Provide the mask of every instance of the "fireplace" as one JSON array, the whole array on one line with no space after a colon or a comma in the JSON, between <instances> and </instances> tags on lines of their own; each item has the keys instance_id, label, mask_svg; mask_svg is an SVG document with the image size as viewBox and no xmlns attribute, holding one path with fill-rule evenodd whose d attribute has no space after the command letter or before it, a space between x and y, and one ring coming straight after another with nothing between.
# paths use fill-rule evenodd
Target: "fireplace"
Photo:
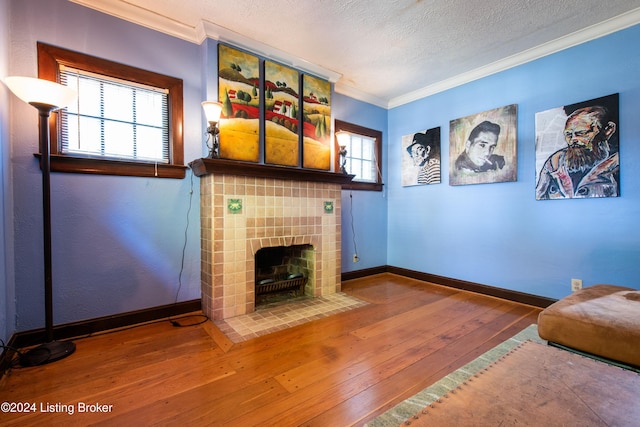
<instances>
[{"instance_id":1,"label":"fireplace","mask_svg":"<svg viewBox=\"0 0 640 427\"><path fill-rule=\"evenodd\" d=\"M328 295L341 290L341 183L351 178L333 173L316 171L308 172L294 169L258 165L238 166L238 162L206 159L200 159L190 165L200 179L201 211L201 283L203 312L214 321L254 312L256 295L256 255L262 248L304 246L311 249L309 262L314 266L307 271L305 295L316 297Z\"/></svg>"},{"instance_id":2,"label":"fireplace","mask_svg":"<svg viewBox=\"0 0 640 427\"><path fill-rule=\"evenodd\" d=\"M280 300L285 299L286 295L299 296L305 295L308 284L309 293L313 294L314 283L308 279L314 277L313 273L315 262L315 249L309 245L294 245L292 246L282 246L263 248L258 251L255 256L255 303L257 307L262 302L270 301L265 297L269 294L285 294L285 297L279 296Z\"/></svg>"}]
</instances>

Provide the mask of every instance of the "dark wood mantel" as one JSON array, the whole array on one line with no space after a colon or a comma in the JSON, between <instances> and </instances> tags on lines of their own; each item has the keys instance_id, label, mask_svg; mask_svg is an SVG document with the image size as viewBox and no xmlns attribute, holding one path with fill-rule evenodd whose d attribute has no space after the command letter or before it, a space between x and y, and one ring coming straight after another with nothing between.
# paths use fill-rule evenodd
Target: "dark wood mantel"
<instances>
[{"instance_id":1,"label":"dark wood mantel","mask_svg":"<svg viewBox=\"0 0 640 427\"><path fill-rule=\"evenodd\" d=\"M346 184L350 183L355 175L348 175L326 171L288 167L269 165L231 160L205 158L201 158L188 163L196 176L201 177L208 174L228 174L254 177L315 182L323 182L341 184Z\"/></svg>"}]
</instances>

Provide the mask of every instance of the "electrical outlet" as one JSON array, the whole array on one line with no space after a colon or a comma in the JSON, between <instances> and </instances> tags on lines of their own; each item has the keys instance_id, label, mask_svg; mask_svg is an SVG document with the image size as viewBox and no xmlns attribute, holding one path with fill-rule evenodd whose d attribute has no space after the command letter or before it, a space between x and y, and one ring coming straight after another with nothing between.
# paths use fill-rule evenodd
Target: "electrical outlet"
<instances>
[{"instance_id":1,"label":"electrical outlet","mask_svg":"<svg viewBox=\"0 0 640 427\"><path fill-rule=\"evenodd\" d=\"M354 254L353 257L353 263L357 263L359 260L359 258L357 254Z\"/></svg>"},{"instance_id":2,"label":"electrical outlet","mask_svg":"<svg viewBox=\"0 0 640 427\"><path fill-rule=\"evenodd\" d=\"M574 292L580 289L582 289L582 280L580 279L571 279L571 288Z\"/></svg>"}]
</instances>

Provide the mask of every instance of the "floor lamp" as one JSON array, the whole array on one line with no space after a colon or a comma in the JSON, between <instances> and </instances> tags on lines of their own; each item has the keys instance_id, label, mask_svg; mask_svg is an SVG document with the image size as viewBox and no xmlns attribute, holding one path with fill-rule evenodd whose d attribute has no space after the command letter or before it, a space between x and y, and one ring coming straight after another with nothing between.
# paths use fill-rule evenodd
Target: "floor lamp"
<instances>
[{"instance_id":1,"label":"floor lamp","mask_svg":"<svg viewBox=\"0 0 640 427\"><path fill-rule=\"evenodd\" d=\"M49 117L51 112L64 107L73 102L76 97L76 92L70 88L51 81L27 77L14 76L5 78L5 83L16 96L36 108L39 112L39 139L41 158L43 209L44 253L44 284L45 306L45 329L46 339L44 343L28 351L20 356L20 365L25 366L35 366L53 362L68 356L75 351L75 344L70 341L55 341L53 337L52 257L51 236L50 178L50 140Z\"/></svg>"}]
</instances>

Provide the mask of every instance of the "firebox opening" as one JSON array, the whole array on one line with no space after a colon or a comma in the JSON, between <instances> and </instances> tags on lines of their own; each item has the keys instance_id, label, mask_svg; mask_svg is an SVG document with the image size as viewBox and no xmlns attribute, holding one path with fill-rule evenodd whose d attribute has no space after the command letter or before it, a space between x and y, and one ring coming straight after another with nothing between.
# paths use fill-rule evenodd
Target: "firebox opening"
<instances>
[{"instance_id":1,"label":"firebox opening","mask_svg":"<svg viewBox=\"0 0 640 427\"><path fill-rule=\"evenodd\" d=\"M257 306L268 303L281 301L292 298L304 296L306 286L313 270L313 245L295 245L289 246L268 247L258 250L255 256L255 305Z\"/></svg>"}]
</instances>

